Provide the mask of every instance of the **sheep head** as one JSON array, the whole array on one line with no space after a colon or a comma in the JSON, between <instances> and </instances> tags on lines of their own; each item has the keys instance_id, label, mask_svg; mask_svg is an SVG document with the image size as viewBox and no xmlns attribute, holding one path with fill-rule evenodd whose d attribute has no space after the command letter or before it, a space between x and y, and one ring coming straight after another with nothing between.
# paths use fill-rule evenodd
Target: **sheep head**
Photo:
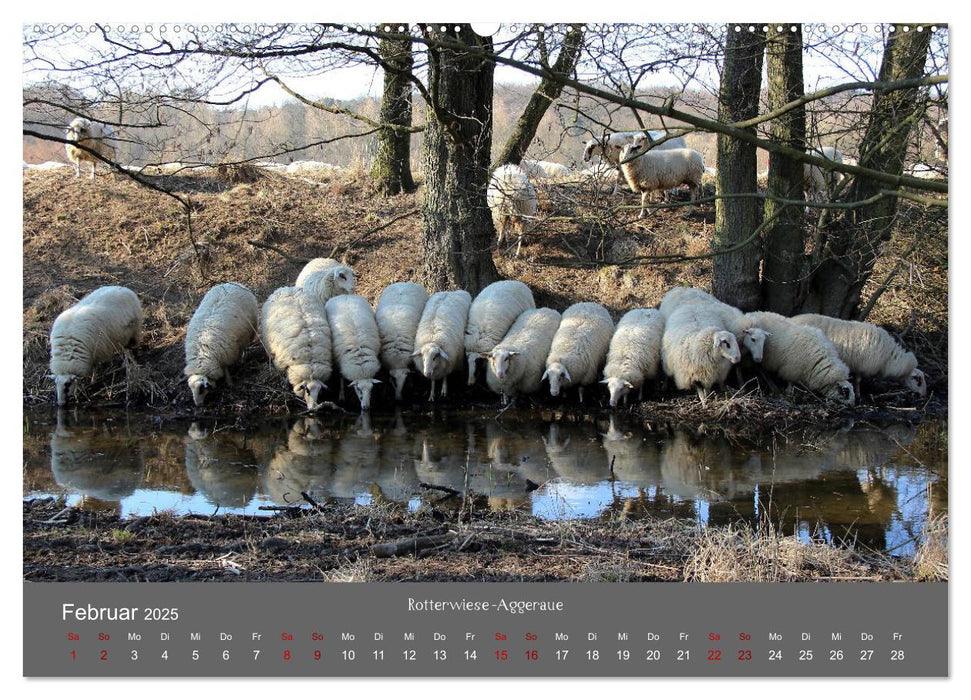
<instances>
[{"instance_id":1,"label":"sheep head","mask_svg":"<svg viewBox=\"0 0 971 700\"><path fill-rule=\"evenodd\" d=\"M355 282L353 270L345 265L339 265L332 268L328 271L333 281L333 285L335 289L339 290L344 294L349 294L353 292L355 288Z\"/></svg>"},{"instance_id":2,"label":"sheep head","mask_svg":"<svg viewBox=\"0 0 971 700\"><path fill-rule=\"evenodd\" d=\"M735 335L728 331L716 331L712 337L712 343L714 354L729 360L732 364L736 364L741 360L741 355Z\"/></svg>"},{"instance_id":3,"label":"sheep head","mask_svg":"<svg viewBox=\"0 0 971 700\"><path fill-rule=\"evenodd\" d=\"M621 399L634 388L633 384L629 381L625 379L617 377L610 377L603 380L599 383L606 384L610 395L609 403L612 408L616 407Z\"/></svg>"},{"instance_id":4,"label":"sheep head","mask_svg":"<svg viewBox=\"0 0 971 700\"><path fill-rule=\"evenodd\" d=\"M66 138L70 141L78 142L88 137L90 125L90 121L79 116L70 123L66 131Z\"/></svg>"},{"instance_id":5,"label":"sheep head","mask_svg":"<svg viewBox=\"0 0 971 700\"><path fill-rule=\"evenodd\" d=\"M437 370L443 367L443 363L449 362L449 356L437 343L432 342L426 344L412 354L413 357L421 356L421 361L420 365L422 373L425 377L431 379L436 376Z\"/></svg>"},{"instance_id":6,"label":"sheep head","mask_svg":"<svg viewBox=\"0 0 971 700\"><path fill-rule=\"evenodd\" d=\"M381 383L380 380L373 379L360 379L350 382L358 397L362 411L369 411L370 405L371 393L374 385Z\"/></svg>"},{"instance_id":7,"label":"sheep head","mask_svg":"<svg viewBox=\"0 0 971 700\"><path fill-rule=\"evenodd\" d=\"M319 395L321 390L326 388L325 384L319 380L315 379L301 382L294 386L294 392L301 400L305 401L308 410L313 411L319 407Z\"/></svg>"},{"instance_id":8,"label":"sheep head","mask_svg":"<svg viewBox=\"0 0 971 700\"><path fill-rule=\"evenodd\" d=\"M406 368L401 369L394 369L390 371L391 381L394 388L396 400L401 401L403 394L403 389L405 382L410 370Z\"/></svg>"},{"instance_id":9,"label":"sheep head","mask_svg":"<svg viewBox=\"0 0 971 700\"><path fill-rule=\"evenodd\" d=\"M77 393L77 375L56 375L55 380L57 406L66 406L69 394L74 395Z\"/></svg>"},{"instance_id":10,"label":"sheep head","mask_svg":"<svg viewBox=\"0 0 971 700\"><path fill-rule=\"evenodd\" d=\"M188 385L192 393L194 403L197 407L201 407L204 403L208 392L211 388L211 384L209 378L204 375L195 374L188 377Z\"/></svg>"},{"instance_id":11,"label":"sheep head","mask_svg":"<svg viewBox=\"0 0 971 700\"><path fill-rule=\"evenodd\" d=\"M567 369L560 362L555 362L548 365L541 379L548 379L550 386L550 394L555 397L559 395L561 388L565 389L572 384L572 379Z\"/></svg>"},{"instance_id":12,"label":"sheep head","mask_svg":"<svg viewBox=\"0 0 971 700\"><path fill-rule=\"evenodd\" d=\"M754 362L761 363L764 355L764 347L766 339L770 334L760 328L753 327L743 331L741 339L742 345L750 354Z\"/></svg>"},{"instance_id":13,"label":"sheep head","mask_svg":"<svg viewBox=\"0 0 971 700\"><path fill-rule=\"evenodd\" d=\"M497 379L503 380L509 370L511 358L521 354L517 351L512 351L501 349L484 354L488 357L492 369Z\"/></svg>"},{"instance_id":14,"label":"sheep head","mask_svg":"<svg viewBox=\"0 0 971 700\"><path fill-rule=\"evenodd\" d=\"M855 391L852 383L848 381L839 381L832 385L826 393L826 397L849 406L855 405Z\"/></svg>"},{"instance_id":15,"label":"sheep head","mask_svg":"<svg viewBox=\"0 0 971 700\"><path fill-rule=\"evenodd\" d=\"M920 369L914 369L905 381L905 387L923 397L927 395L927 389L926 376Z\"/></svg>"},{"instance_id":16,"label":"sheep head","mask_svg":"<svg viewBox=\"0 0 971 700\"><path fill-rule=\"evenodd\" d=\"M603 145L598 139L591 139L586 143L582 158L583 162L589 162L595 154L595 152L603 154Z\"/></svg>"}]
</instances>

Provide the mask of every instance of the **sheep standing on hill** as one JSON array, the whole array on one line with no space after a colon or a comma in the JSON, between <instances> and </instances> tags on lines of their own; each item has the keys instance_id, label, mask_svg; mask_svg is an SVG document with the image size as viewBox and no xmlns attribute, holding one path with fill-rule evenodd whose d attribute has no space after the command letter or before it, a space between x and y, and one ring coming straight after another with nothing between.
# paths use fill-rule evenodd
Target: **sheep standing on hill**
<instances>
[{"instance_id":1,"label":"sheep standing on hill","mask_svg":"<svg viewBox=\"0 0 971 700\"><path fill-rule=\"evenodd\" d=\"M705 166L703 156L699 152L689 149L658 150L644 151L643 142L639 141L628 145L621 151L621 169L629 185L634 192L640 192L642 196L639 218L643 218L648 197L653 191L674 189L685 183L691 188L691 199L700 197Z\"/></svg>"},{"instance_id":2,"label":"sheep standing on hill","mask_svg":"<svg viewBox=\"0 0 971 700\"><path fill-rule=\"evenodd\" d=\"M717 313L707 305L687 305L679 306L667 316L662 342L662 366L666 374L674 379L678 390L696 389L703 406L707 404L707 397L715 385L723 386L731 367L740 361L741 356L736 337L729 331Z\"/></svg>"},{"instance_id":3,"label":"sheep standing on hill","mask_svg":"<svg viewBox=\"0 0 971 700\"><path fill-rule=\"evenodd\" d=\"M559 396L560 390L573 386L578 386L580 400L583 401L583 387L596 382L599 371L603 365L614 329L614 325L609 313L603 306L590 302L581 302L568 307L563 314L559 327L553 339L542 378L549 380L551 396Z\"/></svg>"},{"instance_id":4,"label":"sheep standing on hill","mask_svg":"<svg viewBox=\"0 0 971 700\"><path fill-rule=\"evenodd\" d=\"M500 394L504 404L509 397L522 393L532 393L538 390L542 383L544 366L550 350L554 336L561 322L561 315L552 308L528 309L520 314L507 333L491 351L482 354L488 358L486 380L490 390Z\"/></svg>"},{"instance_id":5,"label":"sheep standing on hill","mask_svg":"<svg viewBox=\"0 0 971 700\"><path fill-rule=\"evenodd\" d=\"M196 406L202 406L208 392L214 383L225 376L227 384L232 385L228 367L238 361L244 348L254 339L258 325L258 303L252 292L241 284L231 282L215 286L207 292L190 321L185 338L186 363L184 372Z\"/></svg>"},{"instance_id":6,"label":"sheep standing on hill","mask_svg":"<svg viewBox=\"0 0 971 700\"><path fill-rule=\"evenodd\" d=\"M505 239L507 232L516 231L518 235L517 256L519 255L525 231L525 218L535 216L538 210L538 201L535 190L524 172L518 165L506 164L498 168L493 172L487 191L487 200L497 232L497 242L500 246Z\"/></svg>"},{"instance_id":7,"label":"sheep standing on hill","mask_svg":"<svg viewBox=\"0 0 971 700\"><path fill-rule=\"evenodd\" d=\"M424 308L415 337L412 355L416 366L431 383L429 401L434 401L435 385L436 380L442 380L441 397L447 396L447 376L457 369L462 361L464 345L464 335L472 299L467 290L437 292L430 297Z\"/></svg>"},{"instance_id":8,"label":"sheep standing on hill","mask_svg":"<svg viewBox=\"0 0 971 700\"><path fill-rule=\"evenodd\" d=\"M535 307L533 296L528 286L521 282L513 280L504 280L488 285L477 296L470 306L464 339L464 345L468 363L468 386L474 385L478 359L491 350L501 341L520 314Z\"/></svg>"},{"instance_id":9,"label":"sheep standing on hill","mask_svg":"<svg viewBox=\"0 0 971 700\"><path fill-rule=\"evenodd\" d=\"M50 370L55 380L57 403L61 407L67 404L68 389L77 387L76 379L91 374L96 365L109 359L130 343L137 345L141 339L143 312L137 295L130 289L118 286L106 286L98 288L64 311L55 319L50 336L51 351Z\"/></svg>"},{"instance_id":10,"label":"sheep standing on hill","mask_svg":"<svg viewBox=\"0 0 971 700\"><path fill-rule=\"evenodd\" d=\"M756 325L769 333L765 345L762 366L787 381L802 384L812 391L822 393L825 397L850 405L855 404L855 394L853 386L849 381L849 368L840 358L836 346L817 328L797 323L783 316L770 312L752 312L746 315L755 321Z\"/></svg>"},{"instance_id":11,"label":"sheep standing on hill","mask_svg":"<svg viewBox=\"0 0 971 700\"><path fill-rule=\"evenodd\" d=\"M295 286L304 288L310 293L315 295L323 305L332 297L341 294L351 294L355 288L355 279L353 269L331 258L315 258L305 265L296 279Z\"/></svg>"},{"instance_id":12,"label":"sheep standing on hill","mask_svg":"<svg viewBox=\"0 0 971 700\"><path fill-rule=\"evenodd\" d=\"M644 382L655 378L659 373L661 354L661 347L665 323L665 317L660 311L652 309L635 309L626 313L618 323L611 339L603 372L603 383L607 385L610 397L610 407L616 407L620 399L633 390L643 391Z\"/></svg>"},{"instance_id":13,"label":"sheep standing on hill","mask_svg":"<svg viewBox=\"0 0 971 700\"><path fill-rule=\"evenodd\" d=\"M330 326L333 354L341 374L356 391L362 411L369 411L371 393L374 385L381 382L374 378L380 369L379 357L381 350L380 335L371 305L362 296L344 294L333 297L326 303L327 318Z\"/></svg>"},{"instance_id":14,"label":"sheep standing on hill","mask_svg":"<svg viewBox=\"0 0 971 700\"><path fill-rule=\"evenodd\" d=\"M665 294L659 308L661 313L667 317L676 309L683 305L698 304L709 306L716 314L726 329L734 335L743 350L748 352L754 362L761 363L767 333L755 325L754 320L748 317L740 310L699 289L691 287L674 287Z\"/></svg>"},{"instance_id":15,"label":"sheep standing on hill","mask_svg":"<svg viewBox=\"0 0 971 700\"><path fill-rule=\"evenodd\" d=\"M814 314L804 314L791 318L793 322L818 328L833 342L839 353L840 358L857 378L883 377L903 383L905 387L923 397L927 392L926 376L918 369L916 356L904 348L884 329L870 323L837 319L832 317Z\"/></svg>"},{"instance_id":16,"label":"sheep standing on hill","mask_svg":"<svg viewBox=\"0 0 971 700\"><path fill-rule=\"evenodd\" d=\"M275 291L263 304L260 320L260 337L271 360L276 368L285 372L295 394L306 403L308 411L317 410L320 391L326 388L326 383L332 372L332 358L331 335L324 305L303 289L296 287L285 287Z\"/></svg>"},{"instance_id":17,"label":"sheep standing on hill","mask_svg":"<svg viewBox=\"0 0 971 700\"><path fill-rule=\"evenodd\" d=\"M389 371L395 391L395 397L399 402L402 398L403 388L412 363L415 335L429 294L421 284L406 282L400 282L389 285L382 293L377 303L375 317L381 340L380 360L383 366Z\"/></svg>"},{"instance_id":18,"label":"sheep standing on hill","mask_svg":"<svg viewBox=\"0 0 971 700\"><path fill-rule=\"evenodd\" d=\"M99 158L90 152L93 151L106 159L114 160L116 151L115 143L113 139L114 131L110 125L94 122L82 117L78 117L71 122L66 131L66 139L72 143L66 144L66 150L69 161L74 164L76 177L81 177L81 162L91 162L91 172L90 179L95 179L95 171ZM78 147L73 144L88 147L89 151Z\"/></svg>"},{"instance_id":19,"label":"sheep standing on hill","mask_svg":"<svg viewBox=\"0 0 971 700\"><path fill-rule=\"evenodd\" d=\"M648 141L643 131L630 131L628 132L616 132L599 139L592 139L586 142L582 158L584 162L590 162L593 157L598 155L612 168L616 170L616 178L612 194L617 194L625 180L624 176L619 167L622 151L625 146L639 140L643 142ZM668 150L678 148L687 148L687 144L683 136L668 138L652 147L656 150ZM651 144L667 137L667 132L661 131L649 130Z\"/></svg>"}]
</instances>

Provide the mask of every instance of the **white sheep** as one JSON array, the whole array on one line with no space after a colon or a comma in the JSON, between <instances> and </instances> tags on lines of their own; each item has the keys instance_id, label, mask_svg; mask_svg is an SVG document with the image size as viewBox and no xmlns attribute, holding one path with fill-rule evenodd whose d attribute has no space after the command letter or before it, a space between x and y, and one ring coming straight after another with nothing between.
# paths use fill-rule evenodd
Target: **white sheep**
<instances>
[{"instance_id":1,"label":"white sheep","mask_svg":"<svg viewBox=\"0 0 971 700\"><path fill-rule=\"evenodd\" d=\"M332 349L330 329L324 305L317 298L298 287L284 287L275 291L263 304L259 324L260 336L270 359L276 368L286 373L288 381L297 397L305 402L308 410L313 411L318 408L320 391L326 388L326 383L332 374Z\"/></svg>"},{"instance_id":2,"label":"white sheep","mask_svg":"<svg viewBox=\"0 0 971 700\"><path fill-rule=\"evenodd\" d=\"M381 339L373 311L367 300L357 295L344 294L333 297L326 302L326 310L331 332L332 345L334 357L341 374L355 390L360 402L362 411L369 411L371 393L374 385L381 382L375 378L380 368Z\"/></svg>"},{"instance_id":3,"label":"white sheep","mask_svg":"<svg viewBox=\"0 0 971 700\"><path fill-rule=\"evenodd\" d=\"M191 319L187 331L185 341L186 364L184 370L196 406L202 406L208 392L214 383L225 376L227 385L233 385L227 368L237 362L243 350L253 339L257 333L259 308L256 298L250 290L243 285L233 282L216 285L207 292Z\"/></svg>"},{"instance_id":4,"label":"white sheep","mask_svg":"<svg viewBox=\"0 0 971 700\"><path fill-rule=\"evenodd\" d=\"M406 282L399 282L390 285L383 291L377 303L375 317L381 340L380 360L382 364L390 373L396 400L402 399L404 385L412 363L415 336L428 296L426 289L421 284Z\"/></svg>"},{"instance_id":5,"label":"white sheep","mask_svg":"<svg viewBox=\"0 0 971 700\"><path fill-rule=\"evenodd\" d=\"M901 346L886 330L871 323L838 319L818 314L802 314L792 318L793 322L812 326L822 331L837 348L840 357L854 375L860 378L880 377L900 381L910 390L921 396L926 396L927 390L926 376L917 367L917 360L914 354Z\"/></svg>"},{"instance_id":6,"label":"white sheep","mask_svg":"<svg viewBox=\"0 0 971 700\"><path fill-rule=\"evenodd\" d=\"M431 383L430 401L434 401L436 380L442 380L441 396L447 396L447 376L457 369L462 361L464 345L464 334L472 301L471 296L466 290L438 292L430 297L424 308L415 337L412 356L416 367Z\"/></svg>"},{"instance_id":7,"label":"white sheep","mask_svg":"<svg viewBox=\"0 0 971 700\"><path fill-rule=\"evenodd\" d=\"M643 391L644 381L653 379L658 375L660 366L661 347L666 317L659 311L654 309L635 309L626 313L619 321L610 342L601 383L608 385L610 407L616 407L620 399L633 390Z\"/></svg>"},{"instance_id":8,"label":"white sheep","mask_svg":"<svg viewBox=\"0 0 971 700\"><path fill-rule=\"evenodd\" d=\"M120 352L130 342L136 345L141 341L143 314L141 305L137 296L131 289L119 286L107 286L98 288L58 315L53 324L50 336L51 351L50 370L54 378L58 406L67 404L68 389L77 387L76 379L91 374L96 366Z\"/></svg>"},{"instance_id":9,"label":"white sheep","mask_svg":"<svg viewBox=\"0 0 971 700\"><path fill-rule=\"evenodd\" d=\"M580 400L583 401L583 387L596 382L600 369L603 365L614 329L614 324L608 311L601 305L590 302L580 302L567 308L562 316L560 325L553 339L549 355L546 360L546 369L541 378L549 380L551 396L559 396L560 390L578 385Z\"/></svg>"},{"instance_id":10,"label":"white sheep","mask_svg":"<svg viewBox=\"0 0 971 700\"><path fill-rule=\"evenodd\" d=\"M762 359L766 332L756 326L754 321L737 308L722 302L712 295L700 289L691 287L674 287L665 294L659 308L661 313L667 317L677 308L684 304L706 304L715 311L726 329L735 335L742 349L748 352L754 362L759 363Z\"/></svg>"},{"instance_id":11,"label":"white sheep","mask_svg":"<svg viewBox=\"0 0 971 700\"><path fill-rule=\"evenodd\" d=\"M306 264L296 279L295 286L303 288L315 296L324 304L332 297L341 294L351 294L355 288L355 278L353 270L349 267L331 258L315 258Z\"/></svg>"},{"instance_id":12,"label":"white sheep","mask_svg":"<svg viewBox=\"0 0 971 700\"><path fill-rule=\"evenodd\" d=\"M478 360L485 353L492 350L503 338L521 313L536 306L531 290L526 284L513 280L503 280L489 285L478 294L470 306L464 338L464 345L468 363L468 386L474 385Z\"/></svg>"},{"instance_id":13,"label":"white sheep","mask_svg":"<svg viewBox=\"0 0 971 700\"><path fill-rule=\"evenodd\" d=\"M538 201L535 190L521 167L510 164L499 166L492 174L487 191L487 201L497 233L497 242L500 246L505 239L507 232L516 231L518 235L517 256L519 255L525 231L525 218L536 216L538 209Z\"/></svg>"},{"instance_id":14,"label":"white sheep","mask_svg":"<svg viewBox=\"0 0 971 700\"><path fill-rule=\"evenodd\" d=\"M541 387L546 360L561 319L560 313L550 308L528 309L520 314L507 333L495 347L483 354L488 360L486 372L487 385L492 391L500 394L504 404L507 398L522 393L533 393Z\"/></svg>"},{"instance_id":15,"label":"white sheep","mask_svg":"<svg viewBox=\"0 0 971 700\"><path fill-rule=\"evenodd\" d=\"M89 151L94 152L106 159L114 160L116 152L113 129L110 125L94 122L82 117L77 117L71 122L66 131L66 139L72 143L66 144L67 158L74 164L76 177L81 177L81 162L91 162L91 179L95 179L95 171L99 158ZM74 144L86 147L91 151L76 147Z\"/></svg>"},{"instance_id":16,"label":"white sheep","mask_svg":"<svg viewBox=\"0 0 971 700\"><path fill-rule=\"evenodd\" d=\"M746 315L753 319L757 326L769 333L765 343L762 366L789 382L802 384L812 391L822 393L825 397L850 405L855 403L854 387L849 381L849 368L840 358L836 347L820 329L794 322L790 319L772 312L751 312Z\"/></svg>"},{"instance_id":17,"label":"white sheep","mask_svg":"<svg viewBox=\"0 0 971 700\"><path fill-rule=\"evenodd\" d=\"M530 180L559 180L568 179L571 175L570 169L566 166L555 162L528 160L521 160L520 167Z\"/></svg>"},{"instance_id":18,"label":"white sheep","mask_svg":"<svg viewBox=\"0 0 971 700\"><path fill-rule=\"evenodd\" d=\"M662 366L666 374L674 379L676 387L680 390L696 389L703 406L707 403L708 395L715 385L723 386L732 365L738 364L741 356L736 337L729 331L717 313L708 305L685 304L675 309L667 316L662 342Z\"/></svg>"},{"instance_id":19,"label":"white sheep","mask_svg":"<svg viewBox=\"0 0 971 700\"><path fill-rule=\"evenodd\" d=\"M598 155L617 173L612 194L617 194L625 179L619 167L621 152L626 145L637 142L647 142L647 138L643 131L631 131L627 132L615 132L598 139L591 139L586 142L582 158L584 162L590 162L593 157ZM683 136L669 138L653 146L657 150L667 150L677 148L687 148L687 144ZM667 131L647 130L652 142L661 140L667 136Z\"/></svg>"},{"instance_id":20,"label":"white sheep","mask_svg":"<svg viewBox=\"0 0 971 700\"><path fill-rule=\"evenodd\" d=\"M633 192L640 192L642 196L639 218L643 218L648 197L653 192L659 190L664 191L686 184L691 188L691 198L695 199L700 196L705 167L702 153L689 149L679 149L643 151L643 142L635 142L624 147L621 153L621 170Z\"/></svg>"},{"instance_id":21,"label":"white sheep","mask_svg":"<svg viewBox=\"0 0 971 700\"><path fill-rule=\"evenodd\" d=\"M828 171L817 165L805 164L804 171L805 188L807 199L812 202L820 202L828 200L835 193L835 189L843 180L843 174L835 171ZM823 146L818 149L808 149L808 154L842 164L844 160L842 153L833 146Z\"/></svg>"}]
</instances>

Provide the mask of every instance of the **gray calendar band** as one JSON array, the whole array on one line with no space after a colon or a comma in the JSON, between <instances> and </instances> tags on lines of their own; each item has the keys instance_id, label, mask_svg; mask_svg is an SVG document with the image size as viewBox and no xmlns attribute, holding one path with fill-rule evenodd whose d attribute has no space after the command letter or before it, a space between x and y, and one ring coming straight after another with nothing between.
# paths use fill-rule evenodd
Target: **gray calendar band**
<instances>
[{"instance_id":1,"label":"gray calendar band","mask_svg":"<svg viewBox=\"0 0 971 700\"><path fill-rule=\"evenodd\" d=\"M383 677L490 676L803 676L946 676L948 672L948 584L866 583L791 584L371 583L364 584L142 583L24 583L24 675L93 677L290 676Z\"/></svg>"}]
</instances>

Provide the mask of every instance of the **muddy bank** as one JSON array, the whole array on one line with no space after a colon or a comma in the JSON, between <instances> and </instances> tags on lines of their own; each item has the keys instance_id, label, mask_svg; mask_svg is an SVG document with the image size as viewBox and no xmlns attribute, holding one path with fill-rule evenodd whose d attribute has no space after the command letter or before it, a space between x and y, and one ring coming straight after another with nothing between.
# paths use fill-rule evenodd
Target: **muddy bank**
<instances>
[{"instance_id":1,"label":"muddy bank","mask_svg":"<svg viewBox=\"0 0 971 700\"><path fill-rule=\"evenodd\" d=\"M306 502L268 512L267 516L172 516L164 514L125 520L111 513L69 508L56 499L36 499L23 504L25 581L301 581L344 582L379 581L716 581L947 580L947 518L939 518L928 528L926 542L913 558L896 558L846 546L801 542L765 527L731 526L704 529L678 520L637 520L635 502L630 511L593 520L552 522L513 512L490 512L483 503L443 493L431 498L415 513L386 504L336 506Z\"/></svg>"}]
</instances>

